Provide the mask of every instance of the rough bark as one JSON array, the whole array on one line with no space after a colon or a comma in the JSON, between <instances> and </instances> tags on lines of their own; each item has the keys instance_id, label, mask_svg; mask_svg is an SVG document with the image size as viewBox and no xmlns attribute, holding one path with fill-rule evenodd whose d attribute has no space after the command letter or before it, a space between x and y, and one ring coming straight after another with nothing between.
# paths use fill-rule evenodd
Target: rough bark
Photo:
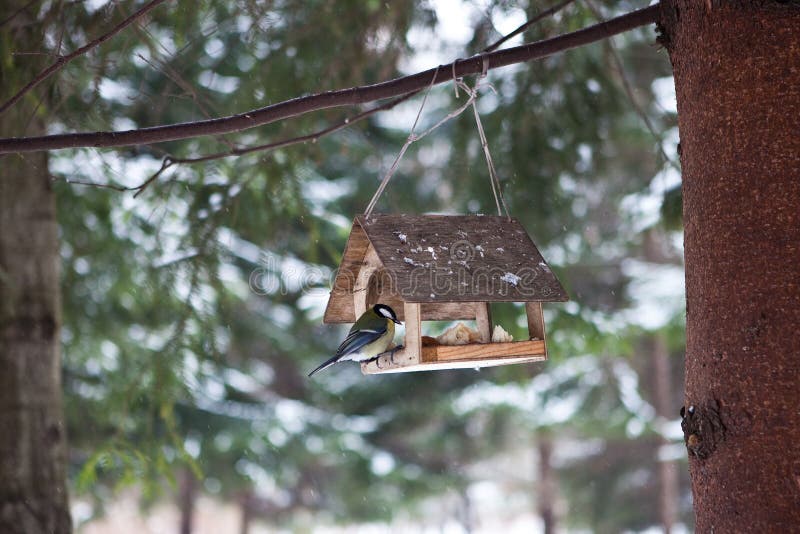
<instances>
[{"instance_id":1,"label":"rough bark","mask_svg":"<svg viewBox=\"0 0 800 534\"><path fill-rule=\"evenodd\" d=\"M686 410L683 425L689 453L697 532L796 532L800 523L800 406L800 241L800 8L795 2L741 1L734 2L670 0L662 4L662 43L667 47L674 68L682 155L687 305Z\"/></svg>"},{"instance_id":2,"label":"rough bark","mask_svg":"<svg viewBox=\"0 0 800 534\"><path fill-rule=\"evenodd\" d=\"M66 467L65 431L61 399L59 333L60 325L59 260L54 196L50 186L46 153L21 156L16 155L0 157L0 532L9 534L68 533L71 529L65 481ZM40 115L33 119L36 102L32 99L18 102L0 121L0 136L19 134L27 123L27 134L38 135L46 132ZM22 25L21 15L0 29L0 41L13 44L20 50L40 49L42 36L33 27ZM10 60L0 67L0 94L8 89L8 80L29 77L36 70L26 67L29 58ZM3 13L14 13L25 1L5 3Z\"/></svg>"}]
</instances>

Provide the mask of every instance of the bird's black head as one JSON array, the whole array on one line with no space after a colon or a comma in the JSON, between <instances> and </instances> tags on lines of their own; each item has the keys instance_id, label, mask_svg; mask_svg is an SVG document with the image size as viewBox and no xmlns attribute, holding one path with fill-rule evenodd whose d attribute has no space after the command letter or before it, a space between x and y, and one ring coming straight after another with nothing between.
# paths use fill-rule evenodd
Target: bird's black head
<instances>
[{"instance_id":1,"label":"bird's black head","mask_svg":"<svg viewBox=\"0 0 800 534\"><path fill-rule=\"evenodd\" d=\"M401 324L397 318L396 314L392 308L384 304L377 304L373 307L373 311L379 316L389 319L397 324Z\"/></svg>"}]
</instances>

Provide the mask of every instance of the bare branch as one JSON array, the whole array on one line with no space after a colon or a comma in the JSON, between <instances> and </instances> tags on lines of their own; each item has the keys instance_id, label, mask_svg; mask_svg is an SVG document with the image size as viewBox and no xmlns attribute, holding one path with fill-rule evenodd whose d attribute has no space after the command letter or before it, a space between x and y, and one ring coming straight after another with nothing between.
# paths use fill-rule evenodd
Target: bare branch
<instances>
[{"instance_id":1,"label":"bare branch","mask_svg":"<svg viewBox=\"0 0 800 534\"><path fill-rule=\"evenodd\" d=\"M295 144L307 142L315 142L321 137L345 128L375 113L393 108L400 103L415 96L420 91L415 91L385 104L359 114L342 122L308 135L255 146L237 148L234 144L222 139L228 145L231 150L192 158L175 158L167 155L163 160L161 168L138 187L111 187L120 191L135 190L134 198L138 196L168 168L176 164L195 164L230 157L239 156L261 151L267 151ZM171 75L168 65L164 64L165 73L178 85L193 97L198 106L207 118L211 118L202 104L201 98L191 85L174 72L175 78ZM573 1L569 0L544 12L513 32L518 33L536 22L553 13L559 8ZM496 47L515 34L513 33L495 43L492 47ZM141 59L155 67L149 60L140 55ZM417 140L426 134L422 134L413 140ZM467 107L464 106L456 115Z\"/></svg>"},{"instance_id":2,"label":"bare branch","mask_svg":"<svg viewBox=\"0 0 800 534\"><path fill-rule=\"evenodd\" d=\"M656 4L574 32L537 42L479 55L412 75L377 84L315 94L293 99L236 115L209 120L175 124L118 132L73 133L37 137L0 139L0 154L83 147L113 147L146 144L240 131L323 109L360 104L407 94L427 87L433 78L433 84L445 83L457 77L481 73L485 65L492 69L548 56L559 52L595 42L637 27L656 22L660 14L660 4Z\"/></svg>"},{"instance_id":3,"label":"bare branch","mask_svg":"<svg viewBox=\"0 0 800 534\"><path fill-rule=\"evenodd\" d=\"M70 185L77 185L94 187L110 189L121 192L128 191L134 189L129 187L121 186L114 184L74 180L56 176L52 176L51 180L55 182L63 182Z\"/></svg>"},{"instance_id":4,"label":"bare branch","mask_svg":"<svg viewBox=\"0 0 800 534\"><path fill-rule=\"evenodd\" d=\"M521 33L534 24L547 17L557 12L571 3L575 0L565 0L560 3L553 6L539 13L535 16L521 25L510 33L504 36L500 39L483 50L482 53L488 53L493 51L500 47L504 43L510 39Z\"/></svg>"},{"instance_id":5,"label":"bare branch","mask_svg":"<svg viewBox=\"0 0 800 534\"><path fill-rule=\"evenodd\" d=\"M173 159L168 156L163 159L162 164L159 170L152 175L144 182L138 186L129 189L137 191L133 196L136 197L140 194L152 183L165 171L173 165L174 163Z\"/></svg>"},{"instance_id":6,"label":"bare branch","mask_svg":"<svg viewBox=\"0 0 800 534\"><path fill-rule=\"evenodd\" d=\"M265 144L238 148L227 151L191 158L175 158L171 156L165 156L159 169L140 185L131 187L121 186L113 184L65 180L67 183L113 189L119 191L135 191L134 197L138 196L164 173L169 168L178 164L194 164L199 163L258 152L264 152L300 143L315 142L324 136L348 127L376 113L390 109L418 94L417 91L403 96L353 116L333 125L309 134Z\"/></svg>"},{"instance_id":7,"label":"bare branch","mask_svg":"<svg viewBox=\"0 0 800 534\"><path fill-rule=\"evenodd\" d=\"M56 72L60 70L68 63L111 38L139 18L166 0L152 0L136 12L121 22L110 31L95 39L85 45L66 55L58 55L56 61L37 75L27 84L14 95L0 106L0 114L3 113L20 99L28 92L40 83Z\"/></svg>"},{"instance_id":8,"label":"bare branch","mask_svg":"<svg viewBox=\"0 0 800 534\"><path fill-rule=\"evenodd\" d=\"M6 18L0 21L0 27L1 27L10 22L29 7L38 0L30 0L29 2L21 7L13 13Z\"/></svg>"},{"instance_id":9,"label":"bare branch","mask_svg":"<svg viewBox=\"0 0 800 534\"><path fill-rule=\"evenodd\" d=\"M621 58L615 46L612 38L610 38L607 44L616 69L620 77L620 81L623 89L634 110L641 119L647 129L657 142L660 154L669 165L680 171L680 167L666 152L662 135L657 131L650 118L635 97L633 87L626 72ZM602 21L603 19L602 15L591 0L586 0L586 3L597 20Z\"/></svg>"},{"instance_id":10,"label":"bare branch","mask_svg":"<svg viewBox=\"0 0 800 534\"><path fill-rule=\"evenodd\" d=\"M166 62L158 60L159 65L139 54L136 54L140 59L155 69L161 70L161 72L188 95L203 115L208 119L212 118L206 106L212 105L187 81L174 69L169 66ZM236 148L235 144L222 136L217 136L217 140L232 149Z\"/></svg>"}]
</instances>

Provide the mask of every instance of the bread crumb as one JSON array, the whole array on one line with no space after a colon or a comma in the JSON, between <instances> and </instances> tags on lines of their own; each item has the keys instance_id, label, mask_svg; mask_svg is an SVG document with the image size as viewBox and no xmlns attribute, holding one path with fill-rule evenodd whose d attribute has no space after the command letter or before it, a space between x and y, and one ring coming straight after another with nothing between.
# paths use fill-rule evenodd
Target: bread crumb
<instances>
[{"instance_id":1,"label":"bread crumb","mask_svg":"<svg viewBox=\"0 0 800 534\"><path fill-rule=\"evenodd\" d=\"M499 325L495 325L491 338L492 343L509 342L513 342L513 336L507 332Z\"/></svg>"},{"instance_id":2,"label":"bread crumb","mask_svg":"<svg viewBox=\"0 0 800 534\"><path fill-rule=\"evenodd\" d=\"M442 345L463 345L480 342L480 334L471 328L460 322L454 326L449 328L435 339Z\"/></svg>"}]
</instances>

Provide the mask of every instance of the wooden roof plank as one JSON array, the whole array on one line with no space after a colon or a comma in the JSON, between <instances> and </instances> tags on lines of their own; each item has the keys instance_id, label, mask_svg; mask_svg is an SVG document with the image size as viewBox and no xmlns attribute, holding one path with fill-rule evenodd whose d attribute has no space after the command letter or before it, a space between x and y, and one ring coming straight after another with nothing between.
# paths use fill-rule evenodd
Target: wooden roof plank
<instances>
[{"instance_id":1,"label":"wooden roof plank","mask_svg":"<svg viewBox=\"0 0 800 534\"><path fill-rule=\"evenodd\" d=\"M409 302L497 302L566 301L568 296L527 233L517 219L497 216L405 215L374 214L368 217L358 216L356 220L371 242L402 299Z\"/></svg>"}]
</instances>

